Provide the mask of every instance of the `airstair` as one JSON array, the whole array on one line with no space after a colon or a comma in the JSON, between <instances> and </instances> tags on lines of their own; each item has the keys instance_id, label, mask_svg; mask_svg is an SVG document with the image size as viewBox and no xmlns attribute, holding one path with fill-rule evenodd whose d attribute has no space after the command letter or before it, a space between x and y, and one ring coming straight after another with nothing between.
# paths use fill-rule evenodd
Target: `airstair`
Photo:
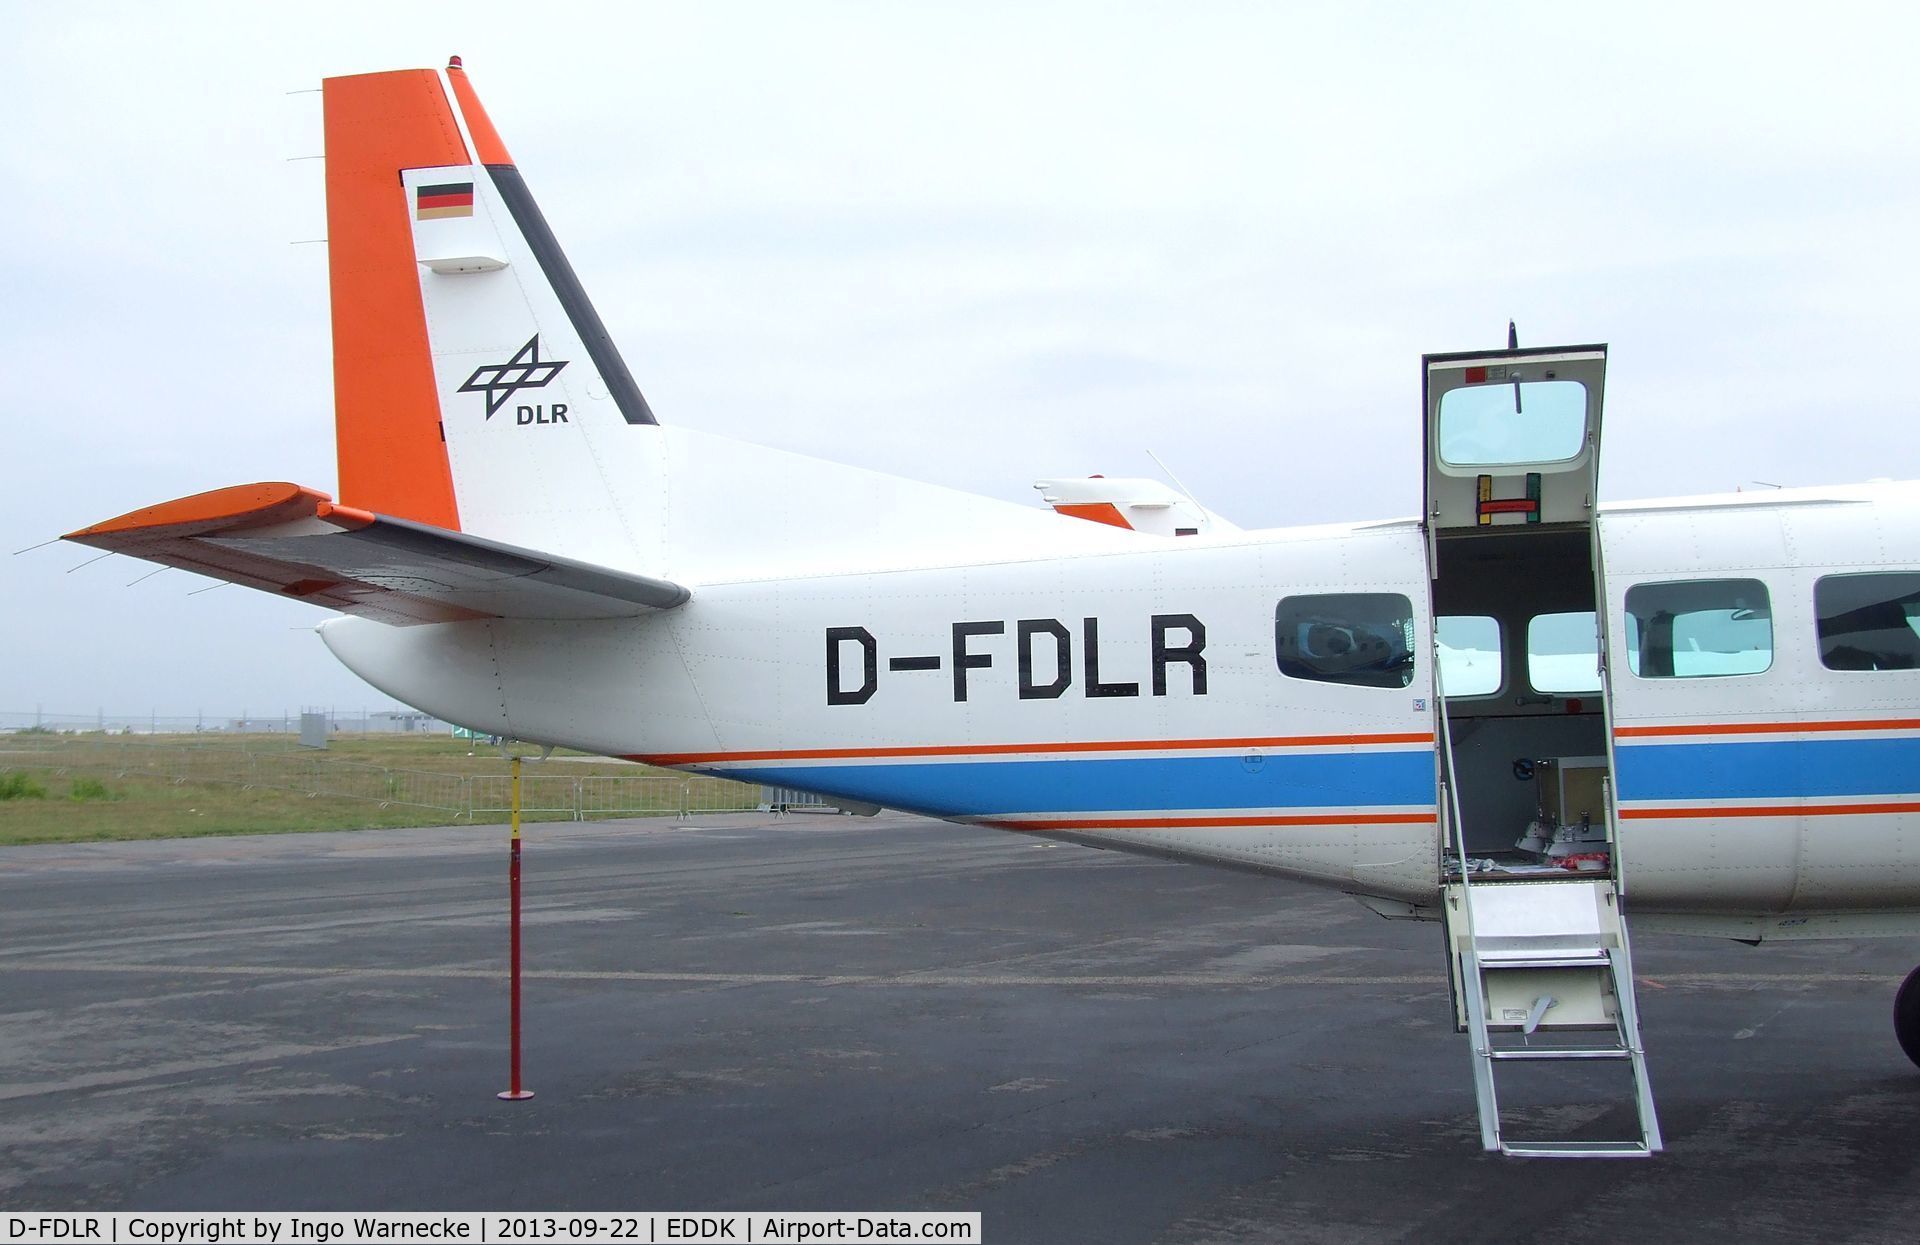
<instances>
[{"instance_id":1,"label":"airstair","mask_svg":"<svg viewBox=\"0 0 1920 1245\"><path fill-rule=\"evenodd\" d=\"M1620 908L1620 889L1612 876L1473 878L1469 869L1445 884L1443 910L1458 1028L1470 1035L1482 1143L1486 1150L1521 1157L1643 1157L1659 1151L1662 1144L1640 1036L1629 943ZM1628 1068L1640 1135L1623 1140L1510 1139L1503 1128L1496 1073L1510 1062L1617 1062Z\"/></svg>"},{"instance_id":2,"label":"airstair","mask_svg":"<svg viewBox=\"0 0 1920 1245\"><path fill-rule=\"evenodd\" d=\"M1567 1158L1647 1156L1662 1146L1642 1048L1629 943L1621 906L1627 885L1611 784L1613 761L1604 559L1596 506L1607 347L1598 344L1521 350L1511 323L1506 349L1423 357L1425 476L1423 517L1432 587L1434 692L1441 771L1443 917L1457 1028L1469 1035L1483 1146L1506 1155ZM1623 1111L1531 1110L1545 1087L1593 1090L1610 1072L1628 1074L1638 1137L1594 1141L1589 1135ZM1513 1122L1526 1115L1536 1122L1510 1130L1499 1100L1503 1075ZM1457 688L1447 686L1450 654L1459 661ZM1517 1138L1512 1131L1552 1132L1563 1136Z\"/></svg>"}]
</instances>

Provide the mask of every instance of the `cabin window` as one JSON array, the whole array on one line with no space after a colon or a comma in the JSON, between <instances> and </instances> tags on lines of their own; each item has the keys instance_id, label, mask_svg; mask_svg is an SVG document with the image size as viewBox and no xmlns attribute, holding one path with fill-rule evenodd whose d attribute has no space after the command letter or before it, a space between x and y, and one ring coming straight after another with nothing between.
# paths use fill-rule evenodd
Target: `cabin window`
<instances>
[{"instance_id":1,"label":"cabin window","mask_svg":"<svg viewBox=\"0 0 1920 1245\"><path fill-rule=\"evenodd\" d=\"M1641 678L1712 677L1760 673L1771 666L1773 647L1770 602L1765 585L1754 579L1722 579L1644 584L1631 587L1626 594L1627 656L1630 671Z\"/></svg>"},{"instance_id":2,"label":"cabin window","mask_svg":"<svg viewBox=\"0 0 1920 1245\"><path fill-rule=\"evenodd\" d=\"M1403 688L1412 682L1414 663L1414 627L1410 600L1404 595L1383 593L1346 593L1292 596L1279 601L1276 611L1276 654L1280 671L1293 678L1366 687Z\"/></svg>"},{"instance_id":3,"label":"cabin window","mask_svg":"<svg viewBox=\"0 0 1920 1245\"><path fill-rule=\"evenodd\" d=\"M1586 442L1587 392L1583 384L1567 379L1477 384L1450 390L1441 397L1438 421L1439 453L1445 464L1464 467L1514 466L1568 461L1578 456Z\"/></svg>"},{"instance_id":4,"label":"cabin window","mask_svg":"<svg viewBox=\"0 0 1920 1245\"><path fill-rule=\"evenodd\" d=\"M1496 619L1486 616L1441 616L1436 619L1436 631L1439 673L1444 693L1449 698L1472 697L1497 693L1503 685L1503 652L1500 627Z\"/></svg>"},{"instance_id":5,"label":"cabin window","mask_svg":"<svg viewBox=\"0 0 1920 1245\"><path fill-rule=\"evenodd\" d=\"M1826 668L1847 671L1920 669L1920 572L1834 575L1816 580L1814 594L1821 659Z\"/></svg>"},{"instance_id":6,"label":"cabin window","mask_svg":"<svg viewBox=\"0 0 1920 1245\"><path fill-rule=\"evenodd\" d=\"M1537 615L1529 620L1527 631L1528 682L1537 692L1563 694L1597 692L1601 686L1598 661L1598 637L1597 616L1592 610Z\"/></svg>"}]
</instances>

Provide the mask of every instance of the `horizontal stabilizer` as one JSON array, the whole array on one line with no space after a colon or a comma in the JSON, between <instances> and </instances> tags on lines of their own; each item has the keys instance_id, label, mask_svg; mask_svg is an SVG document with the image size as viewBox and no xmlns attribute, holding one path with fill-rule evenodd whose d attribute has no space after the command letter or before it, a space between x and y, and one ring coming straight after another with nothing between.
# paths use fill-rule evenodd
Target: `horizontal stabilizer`
<instances>
[{"instance_id":1,"label":"horizontal stabilizer","mask_svg":"<svg viewBox=\"0 0 1920 1245\"><path fill-rule=\"evenodd\" d=\"M571 620L628 617L681 605L690 594L680 585L335 504L323 493L286 483L264 483L226 488L154 506L68 534L66 539L392 624L407 625L492 618Z\"/></svg>"}]
</instances>

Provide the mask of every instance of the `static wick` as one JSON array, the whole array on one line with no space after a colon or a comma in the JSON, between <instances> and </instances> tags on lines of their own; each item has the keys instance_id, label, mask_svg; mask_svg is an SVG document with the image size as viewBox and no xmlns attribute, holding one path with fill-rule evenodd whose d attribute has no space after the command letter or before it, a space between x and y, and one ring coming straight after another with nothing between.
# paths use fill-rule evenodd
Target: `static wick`
<instances>
[{"instance_id":1,"label":"static wick","mask_svg":"<svg viewBox=\"0 0 1920 1245\"><path fill-rule=\"evenodd\" d=\"M66 573L70 574L114 555L118 551L109 551L90 559L69 569Z\"/></svg>"},{"instance_id":2,"label":"static wick","mask_svg":"<svg viewBox=\"0 0 1920 1245\"><path fill-rule=\"evenodd\" d=\"M58 543L64 538L60 537L56 537L51 539L29 547L14 551L12 556L16 556Z\"/></svg>"},{"instance_id":3,"label":"static wick","mask_svg":"<svg viewBox=\"0 0 1920 1245\"><path fill-rule=\"evenodd\" d=\"M128 587L132 587L168 570L173 568L169 566L163 565L153 570L140 576L126 585Z\"/></svg>"},{"instance_id":4,"label":"static wick","mask_svg":"<svg viewBox=\"0 0 1920 1245\"><path fill-rule=\"evenodd\" d=\"M222 581L188 593L187 595L197 595L230 585L227 581Z\"/></svg>"}]
</instances>

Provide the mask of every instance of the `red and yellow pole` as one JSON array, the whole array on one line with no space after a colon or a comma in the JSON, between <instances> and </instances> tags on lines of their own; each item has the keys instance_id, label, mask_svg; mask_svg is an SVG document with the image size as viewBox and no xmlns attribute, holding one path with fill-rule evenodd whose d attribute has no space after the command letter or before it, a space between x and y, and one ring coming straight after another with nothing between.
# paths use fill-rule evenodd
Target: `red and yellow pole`
<instances>
[{"instance_id":1,"label":"red and yellow pole","mask_svg":"<svg viewBox=\"0 0 1920 1245\"><path fill-rule=\"evenodd\" d=\"M510 791L511 847L509 881L510 905L510 1088L496 1095L504 1100L522 1100L534 1097L533 1092L523 1089L521 1071L521 987L522 965L521 940L521 815L522 805L521 778L522 760L518 755L510 758Z\"/></svg>"}]
</instances>

